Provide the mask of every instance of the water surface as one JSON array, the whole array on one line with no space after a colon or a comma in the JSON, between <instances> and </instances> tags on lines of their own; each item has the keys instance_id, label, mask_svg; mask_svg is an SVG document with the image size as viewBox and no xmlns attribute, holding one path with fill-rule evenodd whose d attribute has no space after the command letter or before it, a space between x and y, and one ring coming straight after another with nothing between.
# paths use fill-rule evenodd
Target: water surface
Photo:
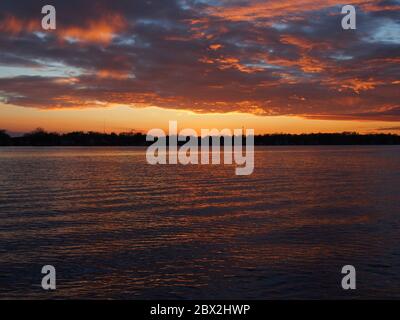
<instances>
[{"instance_id":1,"label":"water surface","mask_svg":"<svg viewBox=\"0 0 400 320\"><path fill-rule=\"evenodd\" d=\"M261 147L256 149L254 174L250 176L234 176L234 166L183 166L179 165L147 166L144 148L0 148L0 298L74 298L147 299L239 299L400 298L400 147L373 146L353 147ZM57 268L57 290L51 293L41 290L41 267L47 263ZM357 268L357 291L345 292L340 287L342 266L349 264Z\"/></svg>"}]
</instances>

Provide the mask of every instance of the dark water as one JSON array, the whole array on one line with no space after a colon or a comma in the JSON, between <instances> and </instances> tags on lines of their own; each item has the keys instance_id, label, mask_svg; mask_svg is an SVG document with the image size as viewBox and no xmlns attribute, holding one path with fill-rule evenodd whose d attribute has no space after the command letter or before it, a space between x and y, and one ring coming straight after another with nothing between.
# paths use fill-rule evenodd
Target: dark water
<instances>
[{"instance_id":1,"label":"dark water","mask_svg":"<svg viewBox=\"0 0 400 320\"><path fill-rule=\"evenodd\" d=\"M99 298L148 299L153 298L182 299L238 299L351 298L400 298L400 147L280 147L256 149L255 174L247 177L235 176L233 166L151 166L146 164L144 148L0 148L0 298ZM51 293L41 290L41 267L47 263L57 268L57 290ZM349 263L357 268L357 291L346 292L341 289L341 268Z\"/></svg>"}]
</instances>

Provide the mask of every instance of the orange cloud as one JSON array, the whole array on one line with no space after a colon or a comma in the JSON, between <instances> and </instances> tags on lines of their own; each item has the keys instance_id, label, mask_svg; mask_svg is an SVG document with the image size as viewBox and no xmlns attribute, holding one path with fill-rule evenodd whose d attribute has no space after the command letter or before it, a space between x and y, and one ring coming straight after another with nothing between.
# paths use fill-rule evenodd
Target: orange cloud
<instances>
[{"instance_id":1,"label":"orange cloud","mask_svg":"<svg viewBox=\"0 0 400 320\"><path fill-rule=\"evenodd\" d=\"M78 41L85 42L89 42L103 44L108 44L112 40L113 36L124 29L126 25L126 21L121 15L117 14L113 14L106 17L88 21L85 26L74 26L63 28L59 28L59 34L63 39L70 38Z\"/></svg>"},{"instance_id":2,"label":"orange cloud","mask_svg":"<svg viewBox=\"0 0 400 320\"><path fill-rule=\"evenodd\" d=\"M204 57L199 60L199 61L206 64L217 64L217 68L221 70L231 69L235 69L245 73L252 73L260 71L263 71L264 69L259 67L253 66L247 66L241 63L239 58L231 57L223 57L214 59L206 58L208 57Z\"/></svg>"},{"instance_id":3,"label":"orange cloud","mask_svg":"<svg viewBox=\"0 0 400 320\"><path fill-rule=\"evenodd\" d=\"M210 45L209 48L212 50L216 51L220 49L221 47L222 49L222 45L220 44L212 44L214 45Z\"/></svg>"},{"instance_id":4,"label":"orange cloud","mask_svg":"<svg viewBox=\"0 0 400 320\"><path fill-rule=\"evenodd\" d=\"M95 20L90 20L82 26L66 26L58 25L55 33L62 41L68 38L83 42L89 42L101 44L108 44L112 39L114 35L123 30L126 26L126 21L120 14L111 14L106 17ZM33 20L24 20L8 14L0 23L0 31L14 35L24 32L28 32L29 33L37 31L43 31L40 24L40 19Z\"/></svg>"},{"instance_id":5,"label":"orange cloud","mask_svg":"<svg viewBox=\"0 0 400 320\"><path fill-rule=\"evenodd\" d=\"M372 78L368 80L353 79L345 80L341 86L343 88L349 88L351 89L358 94L362 91L365 91L375 89L376 85L384 84L384 82L378 81L374 81Z\"/></svg>"},{"instance_id":6,"label":"orange cloud","mask_svg":"<svg viewBox=\"0 0 400 320\"><path fill-rule=\"evenodd\" d=\"M108 78L118 80L124 80L128 79L130 75L129 74L128 72L117 71L113 70L109 70L103 69L104 70L100 70L97 72L97 76L100 78Z\"/></svg>"},{"instance_id":7,"label":"orange cloud","mask_svg":"<svg viewBox=\"0 0 400 320\"><path fill-rule=\"evenodd\" d=\"M303 50L307 50L308 51L316 48L321 49L330 49L332 46L327 42L313 42L304 38L298 37L296 37L292 35L284 35L280 37L280 39L281 43L286 44L288 44L296 46Z\"/></svg>"},{"instance_id":8,"label":"orange cloud","mask_svg":"<svg viewBox=\"0 0 400 320\"><path fill-rule=\"evenodd\" d=\"M327 0L323 1L307 0L299 0L295 1L291 0L283 0L279 1L266 1L253 3L243 6L243 5L226 8L221 11L219 7L208 9L208 13L214 16L232 21L252 21L256 19L267 18L275 18L285 16L287 17L291 14L297 14L297 18L299 13L316 10L319 10L330 6L334 6L338 5L337 0ZM352 5L360 5L370 9L372 4L377 1L367 0L353 0Z\"/></svg>"},{"instance_id":9,"label":"orange cloud","mask_svg":"<svg viewBox=\"0 0 400 320\"><path fill-rule=\"evenodd\" d=\"M0 31L8 33L15 35L24 32L31 32L39 30L40 26L38 21L36 20L23 20L11 15L7 15L0 23Z\"/></svg>"}]
</instances>

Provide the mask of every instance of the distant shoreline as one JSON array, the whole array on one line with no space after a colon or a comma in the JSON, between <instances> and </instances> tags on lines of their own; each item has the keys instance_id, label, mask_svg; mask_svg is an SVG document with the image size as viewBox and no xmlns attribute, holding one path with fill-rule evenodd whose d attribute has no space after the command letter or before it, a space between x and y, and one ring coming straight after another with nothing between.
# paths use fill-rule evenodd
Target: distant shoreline
<instances>
[{"instance_id":1,"label":"distant shoreline","mask_svg":"<svg viewBox=\"0 0 400 320\"><path fill-rule=\"evenodd\" d=\"M26 148L36 148L40 149L49 148L110 148L146 148L149 146L137 145L17 145L19 146L13 145L0 145L0 150L3 150L9 148L21 149ZM312 144L306 145L307 144L299 145L293 145L295 144L289 145L277 145L279 144L271 145L263 145L255 145L255 150L259 147L278 147L276 148L283 147L336 147L334 146L341 147L351 146L358 147L391 147L400 146L400 144L328 144L318 144L310 145Z\"/></svg>"},{"instance_id":2,"label":"distant shoreline","mask_svg":"<svg viewBox=\"0 0 400 320\"><path fill-rule=\"evenodd\" d=\"M123 133L119 134L111 133L110 134L93 132L74 132L62 134L56 133L49 133L42 130L37 130L19 137L12 137L4 130L0 130L0 147L8 146L17 147L93 147L110 147L114 146L118 147L131 146L149 146L153 142L146 142L146 134L138 133ZM400 135L392 134L360 134L353 132L345 132L341 133L323 133L301 134L276 134L256 135L254 138L255 146L330 146L337 145L341 146L350 145L400 145ZM186 142L180 142L181 146Z\"/></svg>"}]
</instances>

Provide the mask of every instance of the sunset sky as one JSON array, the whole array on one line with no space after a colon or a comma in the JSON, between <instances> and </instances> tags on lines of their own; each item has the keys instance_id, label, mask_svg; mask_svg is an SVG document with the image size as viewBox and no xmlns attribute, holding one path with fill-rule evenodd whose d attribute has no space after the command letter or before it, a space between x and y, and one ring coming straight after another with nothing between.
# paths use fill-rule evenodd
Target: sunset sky
<instances>
[{"instance_id":1,"label":"sunset sky","mask_svg":"<svg viewBox=\"0 0 400 320\"><path fill-rule=\"evenodd\" d=\"M168 120L178 120L180 127L205 128L254 128L256 133L279 132L324 132L347 131L400 133L400 0L353 0L348 3L330 0L120 0L51 0L0 0L0 127L16 134L42 127L50 131L146 131L152 128L168 128ZM57 31L41 30L41 7L49 3L57 8ZM357 30L343 30L341 26L341 7L351 3L357 7Z\"/></svg>"}]
</instances>

